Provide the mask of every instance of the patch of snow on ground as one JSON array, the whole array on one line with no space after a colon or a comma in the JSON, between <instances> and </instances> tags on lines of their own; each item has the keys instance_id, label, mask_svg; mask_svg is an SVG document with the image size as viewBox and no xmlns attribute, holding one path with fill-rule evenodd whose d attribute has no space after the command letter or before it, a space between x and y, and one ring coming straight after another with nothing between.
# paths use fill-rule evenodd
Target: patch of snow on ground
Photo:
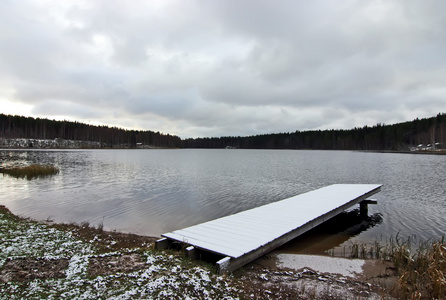
<instances>
[{"instance_id":1,"label":"patch of snow on ground","mask_svg":"<svg viewBox=\"0 0 446 300\"><path fill-rule=\"evenodd\" d=\"M237 299L238 291L230 286L221 278L200 267L183 267L180 259L172 255L154 253L148 249L140 249L141 254L146 260L145 268L128 273L118 273L110 275L100 275L93 278L88 274L89 259L94 257L121 254L127 254L136 250L98 254L91 245L76 238L69 232L61 231L36 222L24 220L18 221L8 220L5 215L0 214L0 271L6 261L23 257L34 259L53 259L64 258L69 260L64 278L37 279L19 282L0 282L0 299L17 299L40 298L56 299L61 298L88 299L163 299L167 298L176 299Z\"/></svg>"}]
</instances>

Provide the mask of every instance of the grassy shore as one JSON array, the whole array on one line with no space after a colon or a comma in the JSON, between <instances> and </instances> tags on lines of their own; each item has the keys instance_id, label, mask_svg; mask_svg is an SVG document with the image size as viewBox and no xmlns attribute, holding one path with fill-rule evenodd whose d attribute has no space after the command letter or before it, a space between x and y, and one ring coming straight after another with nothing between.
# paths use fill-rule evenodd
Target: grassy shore
<instances>
[{"instance_id":1,"label":"grassy shore","mask_svg":"<svg viewBox=\"0 0 446 300\"><path fill-rule=\"evenodd\" d=\"M108 299L187 299L237 299L240 292L229 276L217 276L206 266L192 263L175 252L158 252L153 250L152 238L103 231L99 228L91 228L85 223L81 225L69 224L51 225L17 217L11 213L4 206L0 206L0 299Z\"/></svg>"},{"instance_id":2,"label":"grassy shore","mask_svg":"<svg viewBox=\"0 0 446 300\"><path fill-rule=\"evenodd\" d=\"M444 240L426 244L413 255L408 249L410 242L398 240L385 253L386 259L391 259L397 271L396 277L398 285L387 291L379 287L374 288L370 283L353 280L331 274L321 274L302 266L301 270L265 268L255 263L245 267L231 275L217 275L211 265L198 261L191 261L177 251L155 251L153 245L155 238L123 233L103 231L102 226L92 227L86 222L79 224L54 224L50 222L40 222L15 216L5 207L0 205L0 299L194 299L370 299L370 295L375 294L374 299L387 299L391 295L396 298L405 299L446 299L446 246ZM334 294L333 285L345 291ZM296 282L301 282L297 289Z\"/></svg>"},{"instance_id":3,"label":"grassy shore","mask_svg":"<svg viewBox=\"0 0 446 300\"><path fill-rule=\"evenodd\" d=\"M264 268L254 263L241 269L230 275L217 275L212 265L187 259L181 251L155 251L153 245L155 238L115 232L104 231L102 226L92 227L86 222L78 224L54 224L50 222L39 222L14 215L5 206L0 206L0 299L346 299L344 294L333 295L328 289L337 279L304 268L294 271ZM355 296L347 299L366 299L358 296L360 291L352 293L349 289L359 290L356 281L348 285L342 281L346 291ZM298 289L293 285L297 280L302 283L302 287ZM370 286L362 283L362 289L370 290Z\"/></svg>"}]
</instances>

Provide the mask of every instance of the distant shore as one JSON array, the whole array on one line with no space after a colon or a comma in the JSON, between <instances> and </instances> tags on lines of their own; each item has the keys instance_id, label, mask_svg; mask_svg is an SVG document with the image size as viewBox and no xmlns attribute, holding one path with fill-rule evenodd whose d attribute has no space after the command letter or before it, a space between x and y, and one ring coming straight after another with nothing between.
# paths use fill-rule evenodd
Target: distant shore
<instances>
[{"instance_id":1,"label":"distant shore","mask_svg":"<svg viewBox=\"0 0 446 300\"><path fill-rule=\"evenodd\" d=\"M430 151L428 150L412 151L408 151L388 150L351 150L354 151L362 152L381 153L386 153L405 154L418 154L437 155L446 155L446 149L442 150Z\"/></svg>"},{"instance_id":2,"label":"distant shore","mask_svg":"<svg viewBox=\"0 0 446 300\"><path fill-rule=\"evenodd\" d=\"M0 139L0 149L8 149L12 150L16 149L19 150L26 149L30 150L35 149L46 149L50 150L69 149L83 149L87 150L92 149L165 149L169 147L159 147L150 145L146 145L138 144L134 146L127 144L118 144L111 146L107 144L98 142L85 141L79 140L67 140L58 138L54 139L26 139L22 138L18 139Z\"/></svg>"},{"instance_id":3,"label":"distant shore","mask_svg":"<svg viewBox=\"0 0 446 300\"><path fill-rule=\"evenodd\" d=\"M89 150L93 149L102 150L114 149L119 150L144 149L184 149L182 148L158 147L150 145L145 145L139 144L134 147L127 144L117 145L112 147L96 142L74 140L54 139L0 139L0 150L29 150L38 149L47 150ZM414 151L406 150L408 151L400 150L352 150L344 149L340 150L332 149L334 150L314 149L271 149L255 149L258 150L305 150L328 151L352 151L376 153L386 153L409 154L440 155L446 155L446 149L434 150L418 150ZM216 148L183 148L186 149L218 149Z\"/></svg>"}]
</instances>

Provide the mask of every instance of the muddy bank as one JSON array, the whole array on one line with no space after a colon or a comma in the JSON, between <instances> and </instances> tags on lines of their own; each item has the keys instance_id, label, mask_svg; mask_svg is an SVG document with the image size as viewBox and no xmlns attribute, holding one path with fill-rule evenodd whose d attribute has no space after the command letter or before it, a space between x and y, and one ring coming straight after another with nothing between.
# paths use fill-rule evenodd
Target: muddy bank
<instances>
[{"instance_id":1,"label":"muddy bank","mask_svg":"<svg viewBox=\"0 0 446 300\"><path fill-rule=\"evenodd\" d=\"M263 289L271 292L271 295L279 295L285 299L317 299L392 299L389 293L395 286L397 278L394 268L390 263L377 260L371 260L349 259L315 255L283 254L274 252L257 260L235 273L241 280L251 282L247 290L257 291Z\"/></svg>"}]
</instances>

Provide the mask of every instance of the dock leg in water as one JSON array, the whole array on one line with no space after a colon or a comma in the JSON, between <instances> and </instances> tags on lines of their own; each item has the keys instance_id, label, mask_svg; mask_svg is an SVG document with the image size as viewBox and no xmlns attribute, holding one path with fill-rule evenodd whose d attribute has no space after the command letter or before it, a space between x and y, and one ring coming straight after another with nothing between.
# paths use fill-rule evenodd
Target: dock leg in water
<instances>
[{"instance_id":1,"label":"dock leg in water","mask_svg":"<svg viewBox=\"0 0 446 300\"><path fill-rule=\"evenodd\" d=\"M360 202L360 214L363 218L364 217L368 216L368 205L371 204L375 204L379 203L375 200L364 200Z\"/></svg>"}]
</instances>

